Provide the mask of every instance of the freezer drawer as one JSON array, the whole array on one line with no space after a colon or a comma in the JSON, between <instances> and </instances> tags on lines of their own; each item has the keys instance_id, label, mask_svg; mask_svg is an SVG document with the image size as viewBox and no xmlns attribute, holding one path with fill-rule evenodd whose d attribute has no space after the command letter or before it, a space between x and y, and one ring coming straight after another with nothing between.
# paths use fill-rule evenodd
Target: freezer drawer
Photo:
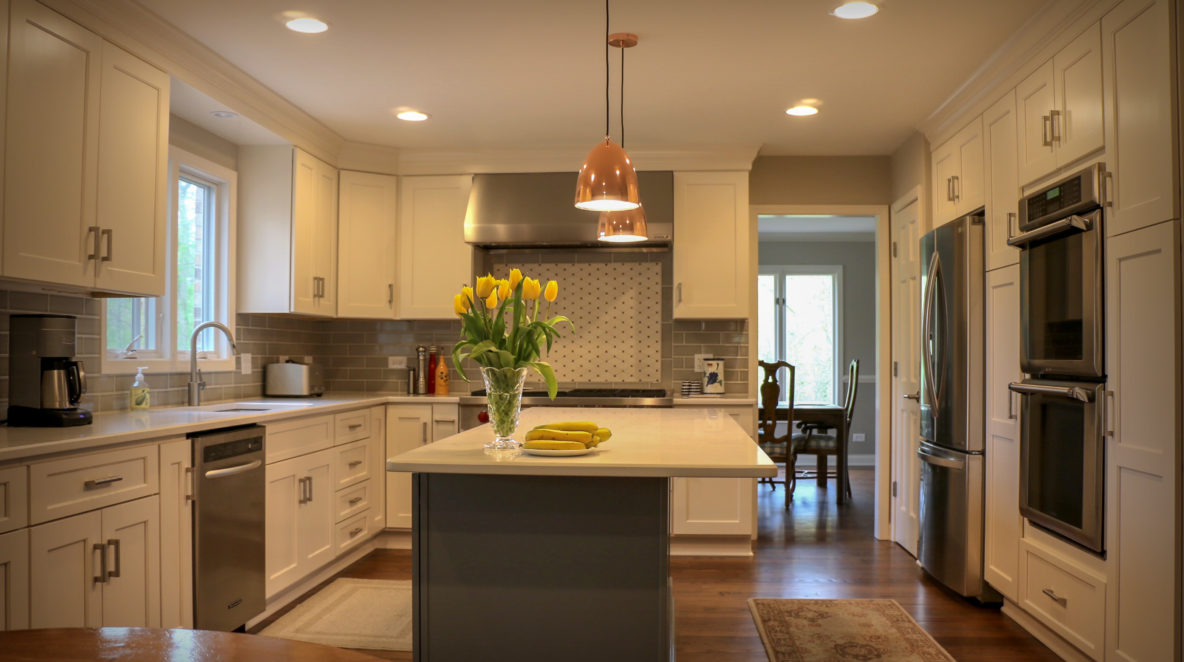
<instances>
[{"instance_id":1,"label":"freezer drawer","mask_svg":"<svg viewBox=\"0 0 1184 662\"><path fill-rule=\"evenodd\" d=\"M921 461L920 526L919 562L930 575L961 595L983 599L991 599L983 592L991 590L983 583L983 484L985 467L983 455L964 453L921 442L916 452Z\"/></svg>"}]
</instances>

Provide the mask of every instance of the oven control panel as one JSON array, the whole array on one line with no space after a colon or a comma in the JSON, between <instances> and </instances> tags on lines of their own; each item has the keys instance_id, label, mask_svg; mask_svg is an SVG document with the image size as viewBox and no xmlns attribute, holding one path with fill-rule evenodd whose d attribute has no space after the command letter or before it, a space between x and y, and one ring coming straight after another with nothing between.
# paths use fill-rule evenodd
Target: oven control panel
<instances>
[{"instance_id":1,"label":"oven control panel","mask_svg":"<svg viewBox=\"0 0 1184 662\"><path fill-rule=\"evenodd\" d=\"M1020 210L1019 226L1022 231L1029 231L1070 215L1089 211L1100 206L1101 181L1105 173L1103 164L1097 163L1073 174L1020 200Z\"/></svg>"}]
</instances>

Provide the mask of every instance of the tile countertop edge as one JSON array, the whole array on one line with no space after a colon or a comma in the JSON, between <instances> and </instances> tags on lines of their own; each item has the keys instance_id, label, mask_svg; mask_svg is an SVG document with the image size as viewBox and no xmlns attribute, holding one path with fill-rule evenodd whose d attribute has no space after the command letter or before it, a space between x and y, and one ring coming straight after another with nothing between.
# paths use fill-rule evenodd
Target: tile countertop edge
<instances>
[{"instance_id":1,"label":"tile countertop edge","mask_svg":"<svg viewBox=\"0 0 1184 662\"><path fill-rule=\"evenodd\" d=\"M95 423L85 426L58 428L30 427L14 428L0 426L0 465L37 461L60 455L178 437L196 432L254 424L265 424L291 418L329 414L385 404L457 404L460 396L412 396L393 394L342 393L327 395L320 399L285 398L276 400L277 409L236 414L196 410L188 407L168 407L141 411L101 412L94 414ZM258 404L268 399L260 397L210 403L201 407L221 406L232 407L241 403ZM296 406L292 403L314 400L312 404ZM50 438L55 434L63 436L59 439ZM145 427L136 428L137 420Z\"/></svg>"}]
</instances>

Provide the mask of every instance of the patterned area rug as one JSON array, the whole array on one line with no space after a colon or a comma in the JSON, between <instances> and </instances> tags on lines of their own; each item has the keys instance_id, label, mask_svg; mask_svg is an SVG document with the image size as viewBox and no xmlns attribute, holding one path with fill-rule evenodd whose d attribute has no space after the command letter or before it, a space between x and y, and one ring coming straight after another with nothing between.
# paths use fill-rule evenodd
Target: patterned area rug
<instances>
[{"instance_id":1,"label":"patterned area rug","mask_svg":"<svg viewBox=\"0 0 1184 662\"><path fill-rule=\"evenodd\" d=\"M953 658L924 631L895 600L883 599L749 599L749 605L770 662L874 661L879 662L955 662Z\"/></svg>"},{"instance_id":2,"label":"patterned area rug","mask_svg":"<svg viewBox=\"0 0 1184 662\"><path fill-rule=\"evenodd\" d=\"M259 633L261 635L316 643L345 648L402 651L412 651L412 590L410 581L339 578L300 604Z\"/></svg>"}]
</instances>

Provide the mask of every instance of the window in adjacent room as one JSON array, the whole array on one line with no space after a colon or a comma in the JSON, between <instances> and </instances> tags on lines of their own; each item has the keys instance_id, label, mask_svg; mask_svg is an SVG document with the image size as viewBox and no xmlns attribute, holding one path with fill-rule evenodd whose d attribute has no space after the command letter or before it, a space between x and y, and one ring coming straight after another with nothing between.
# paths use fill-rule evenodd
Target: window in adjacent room
<instances>
[{"instance_id":1,"label":"window in adjacent room","mask_svg":"<svg viewBox=\"0 0 1184 662\"><path fill-rule=\"evenodd\" d=\"M841 363L841 266L785 266L781 267L762 267L758 279L758 357L767 362L783 360L795 366L795 404L838 404L841 381L839 370ZM777 377L783 385L787 376L783 374Z\"/></svg>"}]
</instances>

